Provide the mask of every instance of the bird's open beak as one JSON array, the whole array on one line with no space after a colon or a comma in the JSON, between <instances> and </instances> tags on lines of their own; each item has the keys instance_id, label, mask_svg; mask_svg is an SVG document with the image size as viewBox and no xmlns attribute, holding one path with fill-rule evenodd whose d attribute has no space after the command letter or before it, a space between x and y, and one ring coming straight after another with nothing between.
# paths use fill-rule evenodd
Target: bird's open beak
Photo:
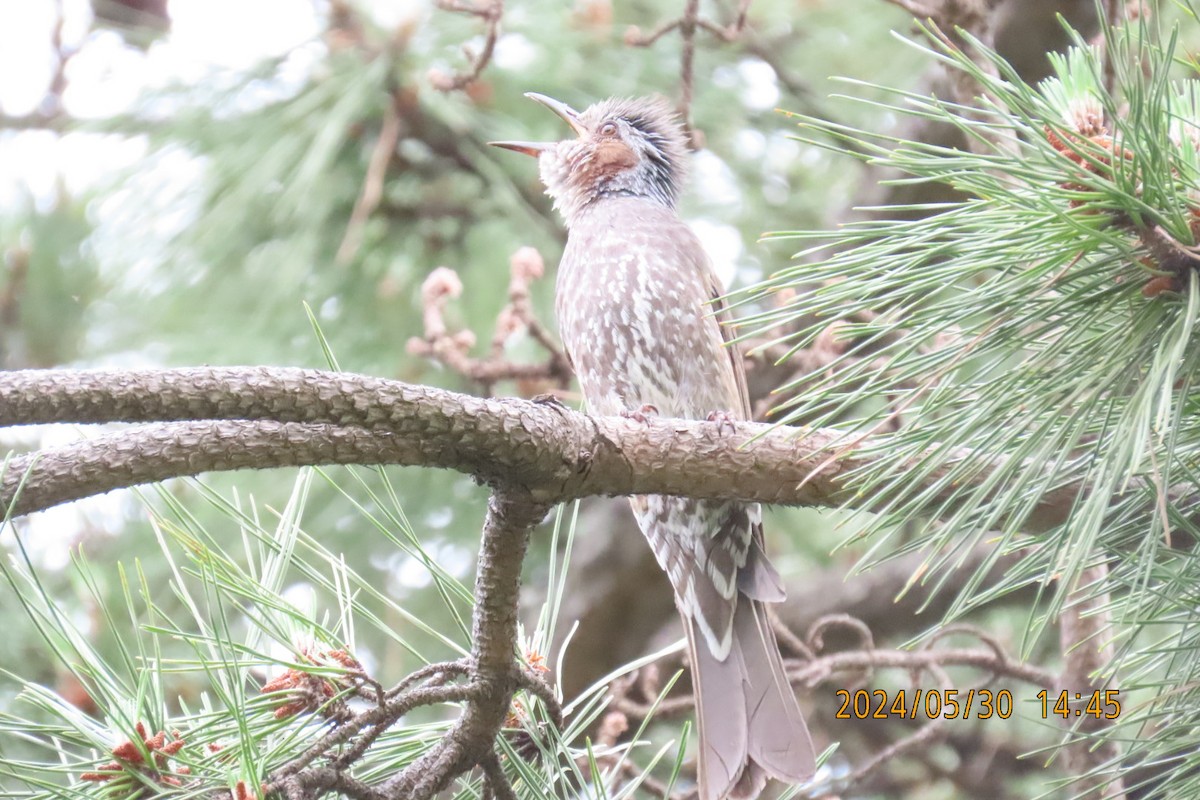
<instances>
[{"instance_id":1,"label":"bird's open beak","mask_svg":"<svg viewBox=\"0 0 1200 800\"><path fill-rule=\"evenodd\" d=\"M545 106L569 124L577 136L582 137L586 132L586 128L579 119L579 113L566 104L539 93L529 92L525 96ZM553 142L498 141L489 143L490 145L526 154L536 158L544 151L553 147L557 144Z\"/></svg>"},{"instance_id":2,"label":"bird's open beak","mask_svg":"<svg viewBox=\"0 0 1200 800\"><path fill-rule=\"evenodd\" d=\"M511 150L535 157L536 158L544 151L554 147L555 143L539 142L507 141L494 141L487 144L497 147Z\"/></svg>"},{"instance_id":3,"label":"bird's open beak","mask_svg":"<svg viewBox=\"0 0 1200 800\"><path fill-rule=\"evenodd\" d=\"M538 93L530 92L524 96L545 106L569 124L576 135L581 137L588 131L581 121L579 113L566 104L562 102Z\"/></svg>"}]
</instances>

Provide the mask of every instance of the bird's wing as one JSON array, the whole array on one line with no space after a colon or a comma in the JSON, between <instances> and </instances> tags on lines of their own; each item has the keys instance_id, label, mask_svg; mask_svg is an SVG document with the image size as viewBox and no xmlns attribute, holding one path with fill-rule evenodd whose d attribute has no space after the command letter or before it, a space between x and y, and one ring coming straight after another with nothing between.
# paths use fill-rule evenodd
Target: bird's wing
<instances>
[{"instance_id":1,"label":"bird's wing","mask_svg":"<svg viewBox=\"0 0 1200 800\"><path fill-rule=\"evenodd\" d=\"M711 313L716 320L725 349L731 363L741 405L741 409L729 409L730 412L740 412L742 419L751 420L751 410L744 362L740 347L733 341L734 331L732 323L733 317L724 298L724 288L706 258L701 267L706 290L711 301Z\"/></svg>"}]
</instances>

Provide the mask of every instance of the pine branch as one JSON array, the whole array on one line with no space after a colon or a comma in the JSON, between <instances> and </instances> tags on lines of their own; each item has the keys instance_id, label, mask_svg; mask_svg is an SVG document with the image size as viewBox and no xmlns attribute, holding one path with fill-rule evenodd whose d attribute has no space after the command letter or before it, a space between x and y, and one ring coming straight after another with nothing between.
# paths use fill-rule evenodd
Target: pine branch
<instances>
[{"instance_id":1,"label":"pine branch","mask_svg":"<svg viewBox=\"0 0 1200 800\"><path fill-rule=\"evenodd\" d=\"M500 32L500 25L504 11L504 0L479 0L479 2L465 2L461 0L437 0L437 5L440 9L476 17L484 21L485 25L484 43L482 49L478 54L464 44L463 49L470 63L468 69L449 75L432 70L429 76L431 84L438 90L445 92L463 89L476 81L491 61Z\"/></svg>"},{"instance_id":2,"label":"pine branch","mask_svg":"<svg viewBox=\"0 0 1200 800\"><path fill-rule=\"evenodd\" d=\"M406 463L409 457L396 450L394 437L359 427L262 421L196 421L144 426L10 459L0 481L0 504L17 499L11 510L18 515L122 488L208 472L256 468L329 464Z\"/></svg>"},{"instance_id":3,"label":"pine branch","mask_svg":"<svg viewBox=\"0 0 1200 800\"><path fill-rule=\"evenodd\" d=\"M473 696L460 718L439 744L381 787L382 797L426 800L446 788L454 777L475 766L484 766L494 792L512 796L502 772L496 768L495 740L510 710L513 695L522 682L514 656L521 571L531 529L548 511L550 506L517 489L501 488L494 492L489 503L478 561L472 634L472 667L470 680Z\"/></svg>"},{"instance_id":4,"label":"pine branch","mask_svg":"<svg viewBox=\"0 0 1200 800\"><path fill-rule=\"evenodd\" d=\"M10 459L0 485L0 503L14 503L13 514L24 514L102 491L211 470L347 463L417 465L453 469L490 483L509 483L527 488L540 502L561 502L586 496L651 493L800 505L873 507L872 497L857 497L848 476L873 466L876 441L860 438L851 448L837 429L797 429L753 423L720 424L701 421L585 416L555 404L508 399L487 399L365 376L297 369L256 367L135 371L18 371L0 374L0 426L52 423L165 422ZM1085 486L1060 484L1030 506L1026 529L1047 530L1062 522ZM954 461L927 475L927 509L951 512L943 503L961 487L941 486ZM983 472L972 479L983 485L988 476Z\"/></svg>"}]
</instances>

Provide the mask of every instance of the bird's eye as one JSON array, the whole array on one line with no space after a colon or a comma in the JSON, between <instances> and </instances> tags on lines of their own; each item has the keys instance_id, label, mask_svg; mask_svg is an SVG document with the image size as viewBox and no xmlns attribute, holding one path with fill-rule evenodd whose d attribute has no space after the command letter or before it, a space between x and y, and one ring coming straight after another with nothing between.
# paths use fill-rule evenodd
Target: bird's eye
<instances>
[{"instance_id":1,"label":"bird's eye","mask_svg":"<svg viewBox=\"0 0 1200 800\"><path fill-rule=\"evenodd\" d=\"M598 133L602 136L610 137L616 135L618 130L616 123L612 122L605 122L600 128Z\"/></svg>"}]
</instances>

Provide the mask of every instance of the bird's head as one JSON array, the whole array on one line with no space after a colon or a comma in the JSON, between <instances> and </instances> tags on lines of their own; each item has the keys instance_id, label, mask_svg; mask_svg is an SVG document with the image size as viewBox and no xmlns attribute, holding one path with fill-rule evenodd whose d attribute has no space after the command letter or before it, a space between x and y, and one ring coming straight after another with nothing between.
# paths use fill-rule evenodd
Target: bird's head
<instances>
[{"instance_id":1,"label":"bird's head","mask_svg":"<svg viewBox=\"0 0 1200 800\"><path fill-rule=\"evenodd\" d=\"M528 97L549 108L569 124L577 138L556 142L494 142L490 144L537 157L542 182L569 224L580 211L597 200L608 197L631 196L644 197L673 208L684 179L687 148L685 133L672 108L662 98L610 99L594 104L581 113L561 102L537 93L528 93Z\"/></svg>"}]
</instances>

